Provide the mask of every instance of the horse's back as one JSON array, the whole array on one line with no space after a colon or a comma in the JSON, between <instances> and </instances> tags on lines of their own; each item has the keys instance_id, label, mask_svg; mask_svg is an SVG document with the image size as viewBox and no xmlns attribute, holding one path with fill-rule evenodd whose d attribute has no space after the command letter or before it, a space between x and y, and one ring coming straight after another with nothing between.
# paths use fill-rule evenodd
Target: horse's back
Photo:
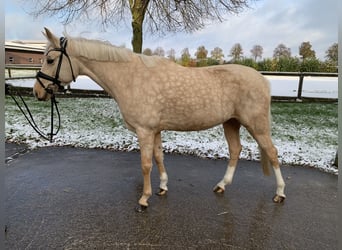
<instances>
[{"instance_id":1,"label":"horse's back","mask_svg":"<svg viewBox=\"0 0 342 250\"><path fill-rule=\"evenodd\" d=\"M163 100L160 106L163 109L161 123L166 129L193 130L199 130L208 128L222 123L232 118L238 118L243 116L242 113L250 112L250 110L261 108L262 110L267 109L267 103L269 103L269 88L267 80L258 72L251 68L239 65L221 65L201 68L190 68L178 67L179 73L175 79L181 78L184 81L172 81L164 89L162 94Z\"/></svg>"},{"instance_id":2,"label":"horse's back","mask_svg":"<svg viewBox=\"0 0 342 250\"><path fill-rule=\"evenodd\" d=\"M221 76L224 83L229 86L232 85L238 86L242 89L252 88L252 89L256 88L264 90L269 91L269 84L267 80L259 72L252 68L247 66L235 64L229 64L225 65L222 65L207 67L207 70L212 72Z\"/></svg>"},{"instance_id":3,"label":"horse's back","mask_svg":"<svg viewBox=\"0 0 342 250\"><path fill-rule=\"evenodd\" d=\"M208 67L207 70L211 72L215 75L220 78L220 82L221 84L220 89L221 101L227 105L234 103L234 105L246 106L260 105L261 103L266 104L270 102L270 86L268 80L256 70L250 67L234 64L229 64L218 66Z\"/></svg>"}]
</instances>

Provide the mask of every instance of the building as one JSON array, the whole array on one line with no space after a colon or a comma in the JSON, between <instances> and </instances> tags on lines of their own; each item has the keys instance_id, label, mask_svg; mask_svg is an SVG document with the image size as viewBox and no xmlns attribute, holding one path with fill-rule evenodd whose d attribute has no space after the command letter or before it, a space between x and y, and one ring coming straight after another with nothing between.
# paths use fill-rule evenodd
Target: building
<instances>
[{"instance_id":1,"label":"building","mask_svg":"<svg viewBox=\"0 0 342 250\"><path fill-rule=\"evenodd\" d=\"M5 64L8 65L12 64L29 65L41 65L43 61L43 57L45 50L46 45L46 41L5 41Z\"/></svg>"}]
</instances>

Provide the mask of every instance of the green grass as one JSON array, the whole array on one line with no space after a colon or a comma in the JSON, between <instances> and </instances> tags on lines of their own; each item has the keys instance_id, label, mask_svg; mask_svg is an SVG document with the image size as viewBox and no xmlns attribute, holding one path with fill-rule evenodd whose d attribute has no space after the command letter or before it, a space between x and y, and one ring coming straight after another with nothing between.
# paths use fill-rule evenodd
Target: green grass
<instances>
[{"instance_id":1,"label":"green grass","mask_svg":"<svg viewBox=\"0 0 342 250\"><path fill-rule=\"evenodd\" d=\"M333 128L337 126L338 105L330 103L272 103L272 114L276 122L276 123L283 122L288 122L299 125L305 125L315 127L319 127L323 128L328 127Z\"/></svg>"},{"instance_id":2,"label":"green grass","mask_svg":"<svg viewBox=\"0 0 342 250\"><path fill-rule=\"evenodd\" d=\"M272 111L272 117L273 123L272 132L275 137L286 139L290 141L303 140L307 141L310 143L314 143L318 141L322 141L329 144L338 146L337 138L338 120L338 105L331 103L272 103L271 109ZM293 131L298 131L294 135Z\"/></svg>"}]
</instances>

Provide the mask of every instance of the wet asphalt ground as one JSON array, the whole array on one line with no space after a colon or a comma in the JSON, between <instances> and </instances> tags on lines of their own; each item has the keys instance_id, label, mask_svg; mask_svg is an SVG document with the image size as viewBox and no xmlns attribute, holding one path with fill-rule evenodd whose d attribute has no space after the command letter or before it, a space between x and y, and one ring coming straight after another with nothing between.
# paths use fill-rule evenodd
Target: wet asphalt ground
<instances>
[{"instance_id":1,"label":"wet asphalt ground","mask_svg":"<svg viewBox=\"0 0 342 250\"><path fill-rule=\"evenodd\" d=\"M275 191L275 176L264 177L259 162L240 161L232 184L222 196L211 192L214 185L223 177L227 162L223 160L211 160L179 155L165 155L165 162L169 176L169 191L166 197L152 196L150 200L150 206L143 214L136 213L134 209L142 191L142 176L140 168L140 156L138 152L118 152L96 149L82 149L67 147L48 147L29 151L24 145L6 144L6 179L7 197L5 206L7 214L6 220L7 230L5 241L5 249L250 249L337 249L337 176L309 168L288 166L282 166L283 175L287 185L285 190L287 198L283 204L275 204L271 201ZM152 173L152 184L154 191L158 191L159 179L156 166Z\"/></svg>"}]
</instances>

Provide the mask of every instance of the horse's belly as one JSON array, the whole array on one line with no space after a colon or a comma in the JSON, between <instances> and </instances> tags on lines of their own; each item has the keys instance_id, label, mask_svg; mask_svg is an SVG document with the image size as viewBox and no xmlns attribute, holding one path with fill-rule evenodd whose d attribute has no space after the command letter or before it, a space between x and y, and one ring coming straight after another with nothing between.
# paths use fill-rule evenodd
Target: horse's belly
<instances>
[{"instance_id":1,"label":"horse's belly","mask_svg":"<svg viewBox=\"0 0 342 250\"><path fill-rule=\"evenodd\" d=\"M206 93L202 88L200 92L198 87L196 91L188 91L187 94L181 92L174 98L165 98L165 101L161 103L161 117L160 121L161 129L169 130L188 131L195 131L207 129L223 123L229 119L233 111L232 105L226 105L222 108L222 99L218 91L209 90L209 88Z\"/></svg>"},{"instance_id":2,"label":"horse's belly","mask_svg":"<svg viewBox=\"0 0 342 250\"><path fill-rule=\"evenodd\" d=\"M205 110L194 112L190 112L175 114L163 115L163 118L160 123L160 129L163 130L186 131L193 131L204 130L218 125L223 123L224 121L230 119L226 117L223 117L213 110L209 112Z\"/></svg>"}]
</instances>

